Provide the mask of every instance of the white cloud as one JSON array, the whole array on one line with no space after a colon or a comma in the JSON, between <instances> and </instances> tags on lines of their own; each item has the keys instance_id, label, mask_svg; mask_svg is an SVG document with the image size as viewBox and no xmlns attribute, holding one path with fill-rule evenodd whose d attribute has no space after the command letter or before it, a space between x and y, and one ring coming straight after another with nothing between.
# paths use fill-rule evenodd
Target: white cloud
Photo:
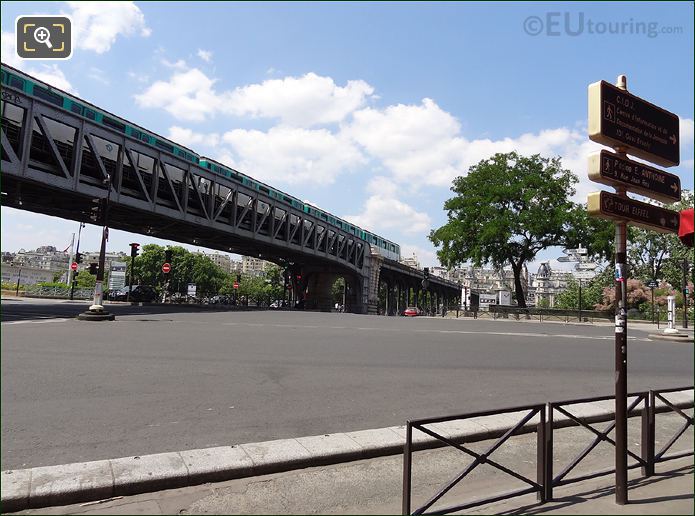
<instances>
[{"instance_id":1,"label":"white cloud","mask_svg":"<svg viewBox=\"0 0 695 516\"><path fill-rule=\"evenodd\" d=\"M680 118L680 137L681 147L693 147L694 140L693 142L695 131L694 125L695 126L693 119L685 118Z\"/></svg>"},{"instance_id":2,"label":"white cloud","mask_svg":"<svg viewBox=\"0 0 695 516\"><path fill-rule=\"evenodd\" d=\"M0 36L2 59L4 63L19 69L55 87L68 92L77 93L60 68L58 64L42 64L37 67L30 66L30 61L19 58L16 52L15 34L11 32L2 32Z\"/></svg>"},{"instance_id":3,"label":"white cloud","mask_svg":"<svg viewBox=\"0 0 695 516\"><path fill-rule=\"evenodd\" d=\"M110 81L104 71L96 67L91 67L86 75L91 79L105 85L110 85Z\"/></svg>"},{"instance_id":4,"label":"white cloud","mask_svg":"<svg viewBox=\"0 0 695 516\"><path fill-rule=\"evenodd\" d=\"M226 163L241 171L266 182L277 181L287 183L309 182L319 185L331 184L338 175L364 163L364 157L351 142L324 129L317 130L283 127L274 127L267 132L237 129L223 134L223 141L231 147L231 154L223 157Z\"/></svg>"},{"instance_id":5,"label":"white cloud","mask_svg":"<svg viewBox=\"0 0 695 516\"><path fill-rule=\"evenodd\" d=\"M198 57L207 63L210 63L212 60L213 52L208 50L198 49L197 54Z\"/></svg>"},{"instance_id":6,"label":"white cloud","mask_svg":"<svg viewBox=\"0 0 695 516\"><path fill-rule=\"evenodd\" d=\"M169 81L157 81L151 85L142 93L134 97L139 107L150 108L162 108L178 119L197 122L203 121L220 109L223 103L220 98L213 90L214 81L210 79L200 70L194 68L185 72L173 74Z\"/></svg>"},{"instance_id":7,"label":"white cloud","mask_svg":"<svg viewBox=\"0 0 695 516\"><path fill-rule=\"evenodd\" d=\"M586 170L587 156L601 147L588 140L585 129L556 128L495 140L486 138L470 140L461 135L459 122L449 113L443 110L431 99L424 99L419 105L394 105L381 109L367 108L355 112L352 122L343 126L343 132L364 147L368 154L382 163L391 180L398 184L406 184L413 190L425 185L448 187L455 177L466 174L471 166L496 153L516 151L523 155L540 154L546 157L560 156L564 167L570 169L580 178L575 199L585 200L587 191L596 190L596 185L589 182Z\"/></svg>"},{"instance_id":8,"label":"white cloud","mask_svg":"<svg viewBox=\"0 0 695 516\"><path fill-rule=\"evenodd\" d=\"M181 59L178 60L174 62L168 61L167 59L163 58L162 57L161 62L162 64L167 67L179 70L185 70L189 68L185 60Z\"/></svg>"},{"instance_id":9,"label":"white cloud","mask_svg":"<svg viewBox=\"0 0 695 516\"><path fill-rule=\"evenodd\" d=\"M331 77L320 77L314 73L309 73L299 78L291 77L267 80L260 84L255 84L236 89L231 94L229 108L231 113L242 116L246 115L254 117L276 118L289 125L304 127L339 122L355 110L364 104L367 97L375 90L363 80L348 81L344 87L337 86Z\"/></svg>"},{"instance_id":10,"label":"white cloud","mask_svg":"<svg viewBox=\"0 0 695 516\"><path fill-rule=\"evenodd\" d=\"M195 147L200 145L210 147L216 147L220 142L220 135L216 133L207 133L209 134L195 132L190 129L177 126L173 126L169 128L168 138L175 142L179 143L190 148L195 149Z\"/></svg>"},{"instance_id":11,"label":"white cloud","mask_svg":"<svg viewBox=\"0 0 695 516\"><path fill-rule=\"evenodd\" d=\"M362 213L358 215L347 215L345 219L365 229L379 233L391 230L401 231L406 234L425 234L431 229L431 218L427 213L419 212L409 205L397 199L388 192L371 195L366 201Z\"/></svg>"},{"instance_id":12,"label":"white cloud","mask_svg":"<svg viewBox=\"0 0 695 516\"><path fill-rule=\"evenodd\" d=\"M363 104L374 89L363 81L348 81L344 87L337 86L330 77L323 77L310 73L298 78L291 77L267 80L260 84L254 84L227 91L216 92L214 88L215 81L195 67L184 71L179 62L166 64L178 70L166 81L157 81L135 98L141 107L163 108L179 120L202 121L219 113L229 115L279 119L282 123L298 127L304 127L339 122Z\"/></svg>"},{"instance_id":13,"label":"white cloud","mask_svg":"<svg viewBox=\"0 0 695 516\"><path fill-rule=\"evenodd\" d=\"M73 26L73 40L76 48L90 50L100 54L108 51L115 42L119 35L128 36L138 34L143 37L150 36L151 30L146 26L144 14L133 2L66 2L71 9L70 14Z\"/></svg>"}]
</instances>

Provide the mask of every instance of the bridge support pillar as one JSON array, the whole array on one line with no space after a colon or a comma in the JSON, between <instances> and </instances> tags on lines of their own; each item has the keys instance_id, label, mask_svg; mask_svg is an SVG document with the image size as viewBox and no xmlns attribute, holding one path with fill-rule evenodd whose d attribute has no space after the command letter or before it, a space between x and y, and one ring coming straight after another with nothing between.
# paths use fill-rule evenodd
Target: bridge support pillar
<instances>
[{"instance_id":1,"label":"bridge support pillar","mask_svg":"<svg viewBox=\"0 0 695 516\"><path fill-rule=\"evenodd\" d=\"M367 313L373 315L377 314L378 308L378 301L381 265L385 259L379 254L373 252L370 256L370 260L369 275L367 283L366 295L367 299Z\"/></svg>"}]
</instances>

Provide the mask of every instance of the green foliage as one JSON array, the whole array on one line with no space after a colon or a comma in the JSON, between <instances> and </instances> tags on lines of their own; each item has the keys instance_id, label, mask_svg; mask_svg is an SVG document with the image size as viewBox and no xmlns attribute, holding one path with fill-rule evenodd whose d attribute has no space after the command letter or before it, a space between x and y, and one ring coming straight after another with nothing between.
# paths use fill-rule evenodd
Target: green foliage
<instances>
[{"instance_id":1,"label":"green foliage","mask_svg":"<svg viewBox=\"0 0 695 516\"><path fill-rule=\"evenodd\" d=\"M599 276L588 282L582 282L581 297L581 310L594 310L596 306L602 302L603 296L603 291L606 286L604 276ZM555 307L561 309L579 309L579 282L573 279L568 282L567 289L556 296Z\"/></svg>"},{"instance_id":2,"label":"green foliage","mask_svg":"<svg viewBox=\"0 0 695 516\"><path fill-rule=\"evenodd\" d=\"M693 250L683 245L675 234L665 234L630 226L628 237L628 261L630 269L630 276L646 282L652 279L659 281L664 280L675 288L681 288L683 281L682 261L687 258L692 268L693 258ZM683 191L681 202L665 206L671 210L678 211L692 206L695 198L692 191ZM691 267L686 275L690 276Z\"/></svg>"},{"instance_id":3,"label":"green foliage","mask_svg":"<svg viewBox=\"0 0 695 516\"><path fill-rule=\"evenodd\" d=\"M345 281L344 278L340 277L334 283L332 287L332 298L334 303L343 304L343 297L345 285Z\"/></svg>"},{"instance_id":4,"label":"green foliage","mask_svg":"<svg viewBox=\"0 0 695 516\"><path fill-rule=\"evenodd\" d=\"M51 282L38 282L37 285L38 287L53 288L68 288L67 284L60 282L55 281ZM16 289L16 285L15 283L15 287Z\"/></svg>"},{"instance_id":5,"label":"green foliage","mask_svg":"<svg viewBox=\"0 0 695 516\"><path fill-rule=\"evenodd\" d=\"M537 301L536 306L539 308L549 308L550 304L549 299L545 297L543 297Z\"/></svg>"},{"instance_id":6,"label":"green foliage","mask_svg":"<svg viewBox=\"0 0 695 516\"><path fill-rule=\"evenodd\" d=\"M526 157L514 153L497 154L471 167L467 175L454 180L452 190L456 195L445 202L444 208L449 216L447 224L431 232L429 236L434 245L441 248L437 253L440 262L456 267L470 260L477 266L489 263L496 267L511 264L515 279L515 288L518 305L525 306L521 276L524 264L533 260L538 252L549 247L572 244L581 231L570 229L585 220L579 212L582 208L571 201L577 179L569 170L563 169L559 158L544 158L539 155Z\"/></svg>"}]
</instances>

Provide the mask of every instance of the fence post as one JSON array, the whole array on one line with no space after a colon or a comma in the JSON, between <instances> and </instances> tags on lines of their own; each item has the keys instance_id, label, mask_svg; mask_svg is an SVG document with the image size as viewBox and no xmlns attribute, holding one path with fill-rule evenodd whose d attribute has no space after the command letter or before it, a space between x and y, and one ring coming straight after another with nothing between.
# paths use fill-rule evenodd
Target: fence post
<instances>
[{"instance_id":1,"label":"fence post","mask_svg":"<svg viewBox=\"0 0 695 516\"><path fill-rule=\"evenodd\" d=\"M655 467L654 459L655 447L655 397L653 391L650 390L644 401L644 407L642 411L641 455L646 464L642 469L642 474L646 477L653 476Z\"/></svg>"},{"instance_id":2,"label":"fence post","mask_svg":"<svg viewBox=\"0 0 695 516\"><path fill-rule=\"evenodd\" d=\"M546 446L546 407L544 406L539 411L540 420L537 426L537 482L541 488L537 494L537 499L542 503L546 502L546 471L547 467Z\"/></svg>"},{"instance_id":3,"label":"fence post","mask_svg":"<svg viewBox=\"0 0 695 516\"><path fill-rule=\"evenodd\" d=\"M411 469L412 451L411 447L412 443L412 427L409 420L406 424L406 440L404 448L403 465L404 469L403 480L403 496L402 515L410 515L411 509Z\"/></svg>"},{"instance_id":4,"label":"fence post","mask_svg":"<svg viewBox=\"0 0 695 516\"><path fill-rule=\"evenodd\" d=\"M544 473L543 482L545 501L551 501L553 496L553 412L553 407L552 403L546 403L545 418L546 419L544 436L545 440L544 461Z\"/></svg>"}]
</instances>

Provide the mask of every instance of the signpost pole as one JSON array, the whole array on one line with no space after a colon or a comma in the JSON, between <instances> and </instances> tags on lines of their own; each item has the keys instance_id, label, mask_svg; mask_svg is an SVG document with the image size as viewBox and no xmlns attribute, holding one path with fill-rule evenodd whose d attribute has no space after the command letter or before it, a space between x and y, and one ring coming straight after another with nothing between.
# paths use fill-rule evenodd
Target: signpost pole
<instances>
[{"instance_id":1,"label":"signpost pole","mask_svg":"<svg viewBox=\"0 0 695 516\"><path fill-rule=\"evenodd\" d=\"M683 279L683 328L688 328L688 273L689 265L687 259L683 259L682 265Z\"/></svg>"},{"instance_id":2,"label":"signpost pole","mask_svg":"<svg viewBox=\"0 0 695 516\"><path fill-rule=\"evenodd\" d=\"M579 278L579 321L581 324L582 320L582 278Z\"/></svg>"},{"instance_id":3,"label":"signpost pole","mask_svg":"<svg viewBox=\"0 0 695 516\"><path fill-rule=\"evenodd\" d=\"M616 420L615 431L615 469L616 473L615 480L616 503L623 506L628 502L627 483L627 341L627 272L626 268L627 228L627 221L617 221L615 227L615 299L616 303L615 318L615 416ZM627 91L627 77L621 74L618 78L616 86L622 90ZM616 194L622 197L628 197L625 187L616 187ZM616 147L615 150L621 157L625 157L625 147Z\"/></svg>"},{"instance_id":4,"label":"signpost pole","mask_svg":"<svg viewBox=\"0 0 695 516\"><path fill-rule=\"evenodd\" d=\"M655 318L654 303L654 288L655 287L651 286L651 306L652 324L656 323L655 322Z\"/></svg>"}]
</instances>

